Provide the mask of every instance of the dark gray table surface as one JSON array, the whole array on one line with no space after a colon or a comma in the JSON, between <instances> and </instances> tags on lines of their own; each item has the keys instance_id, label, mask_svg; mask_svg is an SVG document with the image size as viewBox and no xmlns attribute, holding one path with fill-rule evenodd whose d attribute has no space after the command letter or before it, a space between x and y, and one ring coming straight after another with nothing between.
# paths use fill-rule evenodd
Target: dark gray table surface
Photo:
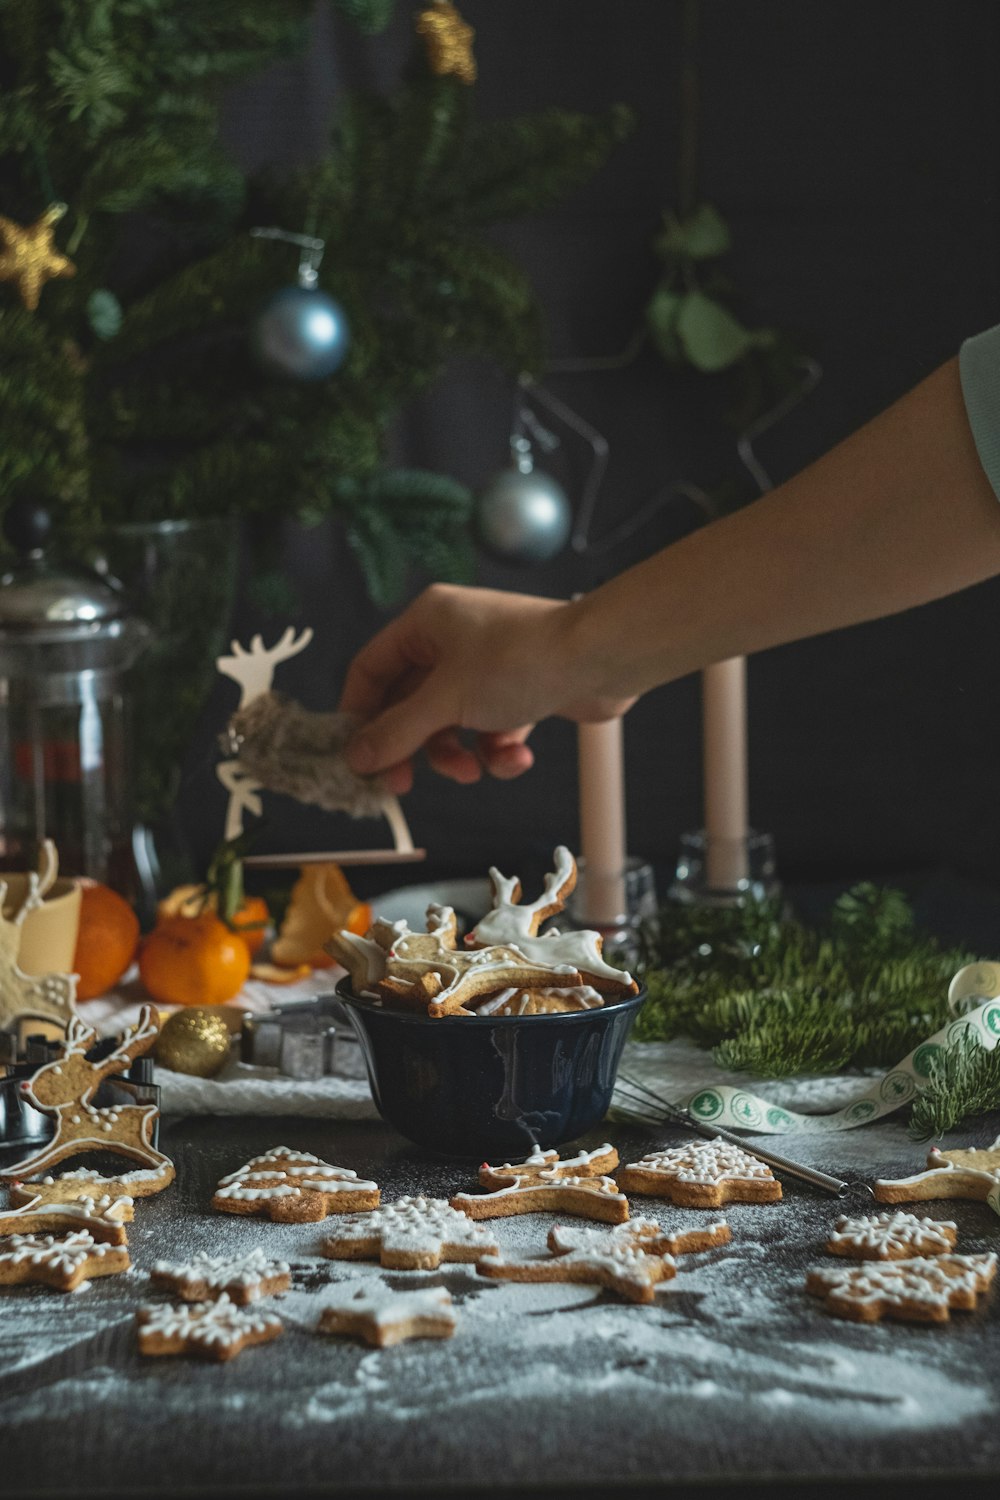
<instances>
[{"instance_id":1,"label":"dark gray table surface","mask_svg":"<svg viewBox=\"0 0 1000 1500\"><path fill-rule=\"evenodd\" d=\"M162 1143L177 1159L178 1183L161 1196L138 1203L129 1241L135 1269L69 1297L39 1288L6 1288L0 1300L0 1493L38 1496L320 1493L332 1496L389 1491L646 1492L772 1494L875 1484L880 1495L920 1492L920 1481L942 1476L929 1493L984 1493L1000 1479L1000 1289L944 1327L848 1324L831 1318L803 1289L803 1270L823 1258L823 1240L841 1207L814 1189L787 1180L781 1205L730 1205L731 1246L685 1259L652 1306L634 1306L584 1286L496 1284L459 1265L431 1273L394 1273L317 1256L323 1225L285 1226L213 1213L208 1204L215 1181L257 1152L286 1143L377 1179L386 1203L403 1193L449 1194L475 1184L474 1164L428 1159L380 1124L204 1117L164 1122ZM284 1336L220 1366L186 1358L142 1359L135 1350L134 1309L152 1295L144 1272L155 1258L184 1258L196 1250L243 1251L258 1245L293 1263L293 1292L273 1303L287 1323ZM370 1278L393 1286L446 1285L461 1319L452 1340L410 1342L384 1351L312 1332L327 1287ZM882 1124L844 1138L785 1137L786 1153L838 1171L846 1159L870 1163L869 1175L914 1171L922 1155L900 1126ZM960 1250L996 1248L1000 1223L983 1203L937 1205L960 1226ZM551 1216L493 1221L505 1250L542 1251ZM605 1131L626 1160L677 1136L609 1122ZM703 1222L706 1214L637 1198L632 1210L675 1225Z\"/></svg>"}]
</instances>

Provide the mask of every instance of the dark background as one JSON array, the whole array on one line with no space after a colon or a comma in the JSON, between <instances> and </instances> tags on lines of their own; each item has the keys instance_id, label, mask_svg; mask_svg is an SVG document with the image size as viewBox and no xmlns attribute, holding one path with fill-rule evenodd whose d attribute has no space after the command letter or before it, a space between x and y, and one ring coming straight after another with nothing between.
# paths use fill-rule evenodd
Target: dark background
<instances>
[{"instance_id":1,"label":"dark background","mask_svg":"<svg viewBox=\"0 0 1000 1500\"><path fill-rule=\"evenodd\" d=\"M700 192L730 220L736 245L730 264L748 321L787 328L825 371L817 391L757 446L775 483L804 467L955 353L962 339L1000 319L1000 244L997 179L1000 138L1000 9L979 0L702 0L700 35ZM781 875L799 881L937 869L996 882L1000 684L997 652L999 580L912 613L764 653L750 663L751 819L775 837ZM681 0L463 0L462 11L476 28L478 110L491 117L557 105L592 111L623 100L638 110L639 127L599 176L555 212L510 227L500 236L528 268L546 312L551 358L616 353L629 343L659 275L651 245L664 209L677 203ZM597 532L619 523L665 482L682 478L712 488L741 472L719 378L669 370L648 347L621 371L547 377L544 384L608 437L612 457L598 508ZM526 871L543 865L555 842L578 843L574 726L551 720L536 731L537 767L519 781L459 788L422 769L406 806L416 841L428 847L432 874L480 874L489 861ZM413 10L404 0L387 34L364 41L318 12L309 57L282 65L232 96L226 140L243 165L309 159L345 86L393 88L409 51ZM314 645L279 672L276 686L316 708L334 707L348 660L385 618L367 602L358 569L335 525L308 532L288 526L283 564L299 598L294 620L261 615L245 589L232 629L245 642L256 628L272 641L287 622L315 627ZM699 683L693 677L649 694L626 718L630 850L669 868L680 831L700 825ZM456 365L432 394L400 417L395 457L451 473L476 486L506 461L511 385L485 364ZM693 523L693 513L674 508L606 559L563 558L527 571L482 561L480 583L565 597L655 550ZM178 820L203 857L221 833L225 797L213 778L213 737L235 704L234 684L220 681L186 765ZM272 797L261 848L334 847L371 841L372 828ZM588 451L571 436L549 465L578 500ZM399 871L359 878L363 892L398 883Z\"/></svg>"}]
</instances>

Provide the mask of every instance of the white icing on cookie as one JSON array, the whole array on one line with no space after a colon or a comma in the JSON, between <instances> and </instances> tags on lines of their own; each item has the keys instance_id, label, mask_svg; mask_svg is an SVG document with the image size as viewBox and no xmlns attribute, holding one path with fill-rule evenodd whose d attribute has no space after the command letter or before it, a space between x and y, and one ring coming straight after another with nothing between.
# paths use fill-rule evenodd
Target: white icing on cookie
<instances>
[{"instance_id":1,"label":"white icing on cookie","mask_svg":"<svg viewBox=\"0 0 1000 1500\"><path fill-rule=\"evenodd\" d=\"M206 1253L197 1254L190 1261L178 1264L165 1261L156 1261L151 1268L154 1273L186 1285L203 1284L212 1289L222 1290L229 1286L238 1285L246 1290L258 1292L262 1283L280 1276L288 1276L290 1268L287 1262L267 1259L263 1250L257 1248L242 1257L212 1256Z\"/></svg>"},{"instance_id":2,"label":"white icing on cookie","mask_svg":"<svg viewBox=\"0 0 1000 1500\"><path fill-rule=\"evenodd\" d=\"M380 1331L399 1323L425 1318L446 1322L453 1328L457 1325L451 1295L445 1288L431 1287L408 1291L394 1291L384 1286L363 1287L350 1296L324 1303L324 1311L367 1317Z\"/></svg>"},{"instance_id":3,"label":"white icing on cookie","mask_svg":"<svg viewBox=\"0 0 1000 1500\"><path fill-rule=\"evenodd\" d=\"M476 1015L483 1016L494 1014L520 994L521 998L515 1014L524 1014L535 998L573 1001L580 1010L603 1007L604 1000L598 991L587 985L545 988L527 991L522 987L511 987L503 990L476 1008Z\"/></svg>"},{"instance_id":4,"label":"white icing on cookie","mask_svg":"<svg viewBox=\"0 0 1000 1500\"><path fill-rule=\"evenodd\" d=\"M422 1196L406 1196L391 1205L354 1216L339 1226L331 1241L350 1243L378 1238L383 1251L435 1256L440 1254L445 1246L482 1248L485 1252L496 1248L492 1235L462 1212L451 1207L447 1200Z\"/></svg>"},{"instance_id":5,"label":"white icing on cookie","mask_svg":"<svg viewBox=\"0 0 1000 1500\"><path fill-rule=\"evenodd\" d=\"M249 1334L279 1332L283 1326L280 1319L269 1313L258 1310L248 1310L235 1306L224 1293L215 1302L141 1307L139 1311L141 1322L139 1330L140 1346L157 1338L170 1339L179 1338L189 1345L209 1347L218 1346L233 1347Z\"/></svg>"},{"instance_id":6,"label":"white icing on cookie","mask_svg":"<svg viewBox=\"0 0 1000 1500\"><path fill-rule=\"evenodd\" d=\"M377 1190L375 1182L359 1179L356 1172L324 1162L308 1153L294 1151L286 1147L277 1147L252 1159L236 1171L222 1178L216 1191L216 1197L224 1199L251 1200L266 1200L291 1196L300 1196L305 1192L319 1192L327 1194L370 1193Z\"/></svg>"},{"instance_id":7,"label":"white icing on cookie","mask_svg":"<svg viewBox=\"0 0 1000 1500\"><path fill-rule=\"evenodd\" d=\"M84 1230L61 1237L46 1235L15 1235L0 1243L0 1268L28 1263L33 1266L44 1266L71 1276L88 1260L102 1258L107 1255L122 1255L119 1247L97 1242Z\"/></svg>"},{"instance_id":8,"label":"white icing on cookie","mask_svg":"<svg viewBox=\"0 0 1000 1500\"><path fill-rule=\"evenodd\" d=\"M894 1261L876 1265L869 1262L855 1265L817 1268L808 1273L811 1286L850 1306L861 1307L880 1305L888 1309L921 1309L948 1308L956 1296L973 1298L994 1275L997 1261L996 1254L962 1255L953 1253L934 1259L922 1258Z\"/></svg>"},{"instance_id":9,"label":"white icing on cookie","mask_svg":"<svg viewBox=\"0 0 1000 1500\"><path fill-rule=\"evenodd\" d=\"M639 1170L652 1173L684 1183L716 1185L729 1181L745 1179L772 1180L773 1175L769 1167L737 1146L719 1141L698 1141L650 1153L637 1162L629 1164L627 1170Z\"/></svg>"},{"instance_id":10,"label":"white icing on cookie","mask_svg":"<svg viewBox=\"0 0 1000 1500\"><path fill-rule=\"evenodd\" d=\"M546 1260L524 1261L506 1258L500 1254L481 1257L476 1266L488 1274L493 1271L502 1273L505 1268L515 1268L523 1272L548 1266L550 1270L579 1269L583 1274L572 1279L586 1280L588 1274L592 1274L596 1285L610 1280L628 1284L635 1291L648 1288L677 1274L674 1256L652 1248L658 1240L662 1240L662 1232L652 1220L639 1218L608 1230L590 1227L557 1225L549 1233L550 1257ZM552 1267L552 1260L559 1261L559 1267Z\"/></svg>"},{"instance_id":11,"label":"white icing on cookie","mask_svg":"<svg viewBox=\"0 0 1000 1500\"><path fill-rule=\"evenodd\" d=\"M954 1244L957 1227L953 1221L936 1221L929 1218L920 1218L900 1210L894 1212L853 1218L841 1215L829 1237L828 1244L871 1259L909 1258L915 1256L931 1256L950 1251Z\"/></svg>"}]
</instances>

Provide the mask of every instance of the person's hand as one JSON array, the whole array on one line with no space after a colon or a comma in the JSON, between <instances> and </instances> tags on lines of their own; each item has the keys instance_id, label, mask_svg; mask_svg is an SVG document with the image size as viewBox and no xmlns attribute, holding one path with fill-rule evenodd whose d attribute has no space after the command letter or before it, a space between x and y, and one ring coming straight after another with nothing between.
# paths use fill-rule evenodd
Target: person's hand
<instances>
[{"instance_id":1,"label":"person's hand","mask_svg":"<svg viewBox=\"0 0 1000 1500\"><path fill-rule=\"evenodd\" d=\"M412 757L421 747L437 772L459 782L476 782L484 770L501 779L517 776L533 765L533 754L526 742L537 720L555 712L581 720L609 718L627 708L629 701L599 695L588 680L587 663L574 661L569 628L573 607L562 601L489 590L434 584L360 650L350 666L339 707L364 723L346 751L350 765L360 774L378 774L391 792L406 792L412 783ZM461 739L463 729L475 733L471 746Z\"/></svg>"}]
</instances>

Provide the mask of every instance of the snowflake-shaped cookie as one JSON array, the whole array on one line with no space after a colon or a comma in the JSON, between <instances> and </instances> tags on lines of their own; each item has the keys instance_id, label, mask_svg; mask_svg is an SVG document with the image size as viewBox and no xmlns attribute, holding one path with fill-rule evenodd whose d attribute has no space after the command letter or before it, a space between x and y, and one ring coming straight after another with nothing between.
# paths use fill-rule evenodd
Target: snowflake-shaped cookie
<instances>
[{"instance_id":1,"label":"snowflake-shaped cookie","mask_svg":"<svg viewBox=\"0 0 1000 1500\"><path fill-rule=\"evenodd\" d=\"M951 1308L973 1309L976 1305L978 1293L986 1290L995 1276L997 1257L992 1253L979 1255L950 1254L933 1259L919 1258L879 1265L866 1264L810 1270L806 1282L807 1290L824 1298L828 1310L834 1315L855 1321L874 1322L886 1317L903 1321L948 1322Z\"/></svg>"},{"instance_id":2,"label":"snowflake-shaped cookie","mask_svg":"<svg viewBox=\"0 0 1000 1500\"><path fill-rule=\"evenodd\" d=\"M433 1270L443 1262L470 1262L499 1249L492 1237L465 1214L455 1209L444 1199L406 1196L389 1206L356 1217L338 1227L336 1233L325 1239L321 1247L323 1254L332 1259L379 1259L384 1268Z\"/></svg>"},{"instance_id":3,"label":"snowflake-shaped cookie","mask_svg":"<svg viewBox=\"0 0 1000 1500\"><path fill-rule=\"evenodd\" d=\"M317 1222L332 1214L366 1211L378 1206L380 1194L375 1182L359 1179L354 1171L329 1164L310 1154L283 1147L277 1147L252 1159L236 1171L221 1179L212 1201L213 1209L234 1214L265 1216L280 1222Z\"/></svg>"},{"instance_id":4,"label":"snowflake-shaped cookie","mask_svg":"<svg viewBox=\"0 0 1000 1500\"><path fill-rule=\"evenodd\" d=\"M900 1211L869 1216L856 1217L840 1216L826 1243L826 1249L832 1253L861 1260L900 1260L918 1257L932 1257L953 1250L957 1239L957 1225L951 1221L936 1221Z\"/></svg>"},{"instance_id":5,"label":"snowflake-shaped cookie","mask_svg":"<svg viewBox=\"0 0 1000 1500\"><path fill-rule=\"evenodd\" d=\"M216 1257L203 1253L182 1264L158 1261L151 1267L151 1280L153 1285L172 1292L188 1302L213 1300L224 1294L235 1304L245 1305L262 1297L287 1290L291 1284L290 1267L285 1261L269 1260L259 1247L241 1257Z\"/></svg>"},{"instance_id":6,"label":"snowflake-shaped cookie","mask_svg":"<svg viewBox=\"0 0 1000 1500\"><path fill-rule=\"evenodd\" d=\"M692 1207L717 1207L728 1202L772 1202L782 1199L781 1187L768 1166L738 1146L720 1141L695 1140L682 1145L650 1153L639 1161L625 1166L618 1177L623 1191L666 1199L678 1205Z\"/></svg>"},{"instance_id":7,"label":"snowflake-shaped cookie","mask_svg":"<svg viewBox=\"0 0 1000 1500\"><path fill-rule=\"evenodd\" d=\"M446 1338L453 1334L456 1324L451 1297L446 1289L437 1287L398 1292L384 1288L365 1288L327 1305L322 1312L317 1327L320 1332L358 1336L378 1347L385 1347L412 1338Z\"/></svg>"},{"instance_id":8,"label":"snowflake-shaped cookie","mask_svg":"<svg viewBox=\"0 0 1000 1500\"><path fill-rule=\"evenodd\" d=\"M282 1334L283 1324L274 1315L257 1310L251 1311L236 1307L225 1294L216 1301L178 1306L143 1306L137 1312L139 1353L150 1356L188 1354L221 1361L228 1360L249 1346L270 1341Z\"/></svg>"},{"instance_id":9,"label":"snowflake-shaped cookie","mask_svg":"<svg viewBox=\"0 0 1000 1500\"><path fill-rule=\"evenodd\" d=\"M583 1226L555 1226L548 1235L549 1258L513 1261L499 1255L483 1256L476 1265L479 1273L492 1278L522 1282L575 1282L602 1286L632 1301L650 1303L654 1298L656 1284L676 1276L675 1254L726 1243L731 1236L724 1222L688 1233L669 1234L652 1221L640 1218L607 1231Z\"/></svg>"},{"instance_id":10,"label":"snowflake-shaped cookie","mask_svg":"<svg viewBox=\"0 0 1000 1500\"><path fill-rule=\"evenodd\" d=\"M74 1291L91 1279L119 1273L128 1269L130 1264L128 1252L125 1248L108 1243L97 1243L89 1232L82 1231L59 1237L48 1235L13 1235L0 1243L0 1285L28 1283L42 1283L67 1292Z\"/></svg>"},{"instance_id":11,"label":"snowflake-shaped cookie","mask_svg":"<svg viewBox=\"0 0 1000 1500\"><path fill-rule=\"evenodd\" d=\"M135 1209L131 1197L113 1198L106 1194L98 1199L88 1197L69 1203L50 1205L38 1194L27 1199L22 1205L0 1213L0 1238L15 1234L63 1233L85 1230L96 1241L120 1245L128 1244L125 1223L133 1219Z\"/></svg>"}]
</instances>

